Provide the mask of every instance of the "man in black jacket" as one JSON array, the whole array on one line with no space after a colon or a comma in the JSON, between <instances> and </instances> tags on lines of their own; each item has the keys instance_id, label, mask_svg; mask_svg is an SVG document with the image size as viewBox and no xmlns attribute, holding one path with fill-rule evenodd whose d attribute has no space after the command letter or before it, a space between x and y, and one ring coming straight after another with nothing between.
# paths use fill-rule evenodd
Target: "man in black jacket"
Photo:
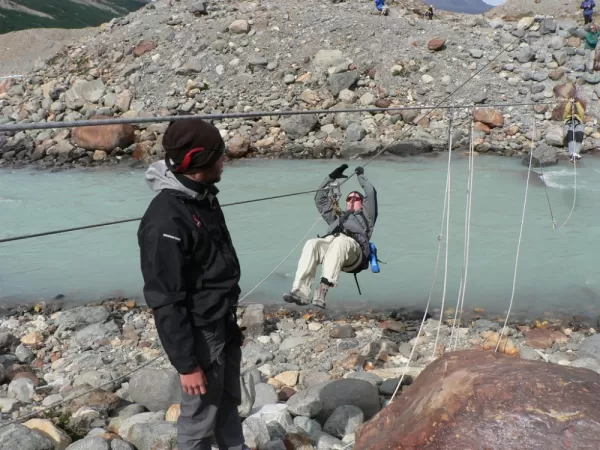
<instances>
[{"instance_id":1,"label":"man in black jacket","mask_svg":"<svg viewBox=\"0 0 600 450\"><path fill-rule=\"evenodd\" d=\"M165 160L152 164L146 172L146 182L157 194L150 204L139 226L138 237L146 303L152 309L160 340L170 361L180 375L182 390L181 412L178 421L178 450L210 450L213 432L220 450L245 450L240 417L237 408L241 401L240 375L242 334L236 322L236 310L239 294L240 265L216 195L218 191L215 185L221 179L225 146L218 129L199 119L189 119L170 123L162 141L166 154Z\"/></svg>"}]
</instances>

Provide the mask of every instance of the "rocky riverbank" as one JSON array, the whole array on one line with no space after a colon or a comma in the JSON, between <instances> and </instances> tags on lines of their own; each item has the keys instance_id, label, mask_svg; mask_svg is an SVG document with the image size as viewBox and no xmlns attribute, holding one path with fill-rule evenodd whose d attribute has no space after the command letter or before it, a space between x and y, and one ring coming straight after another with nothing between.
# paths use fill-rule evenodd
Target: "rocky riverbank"
<instances>
[{"instance_id":1,"label":"rocky riverbank","mask_svg":"<svg viewBox=\"0 0 600 450\"><path fill-rule=\"evenodd\" d=\"M600 73L590 71L593 51L585 48L586 29L573 20L522 18L517 22L442 12L432 22L421 17L425 7L419 0L402 0L391 5L391 16L375 15L372 3L308 1L300 3L289 0L229 1L207 4L184 0L169 6L162 0L120 19L116 19L40 64L23 80L5 81L0 87L0 124L116 117L153 117L186 113L198 114L321 109L332 113L286 117L274 115L257 119L228 119L215 121L228 145L230 158L361 158L384 150L391 155L405 156L447 150L449 110L384 111L371 113L335 113L336 109L361 107L422 106L437 104L472 76L445 104L477 106L473 116L466 110L458 110L452 137L456 149L468 147L472 116L476 151L507 156L526 157L532 142L549 146L550 162L565 156L560 105L554 104L577 88L588 103L583 153L595 150L600 140L597 126ZM0 136L0 166L17 167L33 164L43 168L128 164L145 165L163 156L161 139L167 123L132 126L127 125L17 132ZM531 102L537 104L533 107L488 108L486 104ZM508 50L494 60L503 47ZM535 134L530 122L537 121Z\"/></svg>"},{"instance_id":2,"label":"rocky riverbank","mask_svg":"<svg viewBox=\"0 0 600 450\"><path fill-rule=\"evenodd\" d=\"M0 448L22 448L25 442L30 450L136 450L175 449L176 421L179 413L177 376L165 359L153 360L163 354L150 311L131 301L123 300L57 311L44 305L21 309L0 319ZM328 317L316 311L265 310L262 305L249 305L239 310L239 323L245 330L246 338L243 349L243 400L240 406L246 443L253 449L333 449L352 448L356 433L389 403L416 343L402 388L398 392L399 398L431 363L439 322L429 317L418 340L416 336L421 320L420 314L365 315L354 317ZM585 368L600 373L600 339L594 328L573 322L536 320L528 323L512 323L505 330L499 352L516 360L542 361L549 370L555 365ZM457 349L472 349L488 354L495 349L502 320L477 319L476 314L454 332L459 338ZM452 311L447 311L439 332L437 356L445 352L451 357ZM37 411L37 415L12 424L7 422Z\"/></svg>"}]
</instances>

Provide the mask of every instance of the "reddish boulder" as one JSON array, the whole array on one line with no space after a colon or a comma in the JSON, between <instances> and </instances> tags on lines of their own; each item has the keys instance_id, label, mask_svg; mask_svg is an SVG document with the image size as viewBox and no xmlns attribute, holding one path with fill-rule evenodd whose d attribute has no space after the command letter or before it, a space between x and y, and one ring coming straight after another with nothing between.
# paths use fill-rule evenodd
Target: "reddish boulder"
<instances>
[{"instance_id":1,"label":"reddish boulder","mask_svg":"<svg viewBox=\"0 0 600 450\"><path fill-rule=\"evenodd\" d=\"M430 40L427 45L428 49L433 51L437 51L442 50L445 46L445 39L443 39L438 37Z\"/></svg>"},{"instance_id":2,"label":"reddish boulder","mask_svg":"<svg viewBox=\"0 0 600 450\"><path fill-rule=\"evenodd\" d=\"M149 41L145 40L135 47L133 51L133 55L136 57L142 56L144 54L156 48L157 44L153 41Z\"/></svg>"},{"instance_id":3,"label":"reddish boulder","mask_svg":"<svg viewBox=\"0 0 600 450\"><path fill-rule=\"evenodd\" d=\"M504 449L598 449L598 436L600 432L600 375L591 370L512 358L495 353L472 350L448 352L428 366L405 392L358 431L354 450L413 449L427 450Z\"/></svg>"},{"instance_id":4,"label":"reddish boulder","mask_svg":"<svg viewBox=\"0 0 600 450\"><path fill-rule=\"evenodd\" d=\"M533 348L544 349L551 347L555 342L559 343L567 343L569 339L562 331L538 328L533 328L535 329L523 330L523 333L526 339L525 344Z\"/></svg>"},{"instance_id":5,"label":"reddish boulder","mask_svg":"<svg viewBox=\"0 0 600 450\"><path fill-rule=\"evenodd\" d=\"M495 128L504 126L504 119L503 114L499 111L495 110L491 108L476 108L474 115L474 120L480 122L486 125L490 128Z\"/></svg>"},{"instance_id":6,"label":"reddish boulder","mask_svg":"<svg viewBox=\"0 0 600 450\"><path fill-rule=\"evenodd\" d=\"M103 150L109 153L117 147L123 148L132 144L135 139L134 130L133 126L126 124L110 124L108 125L98 125L79 127L73 129L72 134L73 142L79 147L88 150ZM91 120L102 120L111 119L111 117L105 116L93 116Z\"/></svg>"}]
</instances>

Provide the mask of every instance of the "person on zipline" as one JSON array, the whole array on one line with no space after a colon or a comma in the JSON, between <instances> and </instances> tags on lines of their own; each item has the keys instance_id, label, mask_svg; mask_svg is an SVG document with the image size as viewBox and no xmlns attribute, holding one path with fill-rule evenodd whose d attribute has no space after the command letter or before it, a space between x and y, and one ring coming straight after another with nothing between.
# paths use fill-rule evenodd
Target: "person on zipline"
<instances>
[{"instance_id":1,"label":"person on zipline","mask_svg":"<svg viewBox=\"0 0 600 450\"><path fill-rule=\"evenodd\" d=\"M311 302L316 306L325 309L325 299L329 288L336 286L341 271L355 274L369 267L370 241L378 214L377 191L364 175L364 169L360 166L355 169L358 181L364 191L364 195L357 191L350 192L346 198L346 211L344 212L337 208L328 192L331 183L338 179L348 177L342 173L348 168L348 164L343 164L328 175L319 187L315 199L317 210L330 227L324 236L308 240L304 246L298 265L292 291L282 296L286 302L301 305L308 305L311 301L312 285L315 279L317 266L322 263L322 277Z\"/></svg>"},{"instance_id":2,"label":"person on zipline","mask_svg":"<svg viewBox=\"0 0 600 450\"><path fill-rule=\"evenodd\" d=\"M572 98L566 103L563 116L566 138L568 145L568 149L570 156L570 162L581 159L580 151L584 135L584 119L585 115L584 108L580 100Z\"/></svg>"}]
</instances>

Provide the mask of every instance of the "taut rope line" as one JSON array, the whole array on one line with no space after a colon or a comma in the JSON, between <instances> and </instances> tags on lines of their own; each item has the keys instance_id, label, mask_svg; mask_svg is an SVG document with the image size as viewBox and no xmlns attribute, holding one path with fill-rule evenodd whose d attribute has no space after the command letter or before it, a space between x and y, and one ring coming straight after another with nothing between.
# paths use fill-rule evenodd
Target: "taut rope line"
<instances>
[{"instance_id":1,"label":"taut rope line","mask_svg":"<svg viewBox=\"0 0 600 450\"><path fill-rule=\"evenodd\" d=\"M435 357L441 326L443 319L445 302L447 289L448 267L449 245L450 210L451 198L451 165L452 143L452 138L454 111L450 119L449 130L448 161L448 188L446 192L448 208L446 216L446 225L445 248L445 258L444 277L442 299L440 314L433 351L433 357Z\"/></svg>"},{"instance_id":2,"label":"taut rope line","mask_svg":"<svg viewBox=\"0 0 600 450\"><path fill-rule=\"evenodd\" d=\"M513 304L518 270L518 264L523 231L525 218L528 190L533 158L534 142L532 139L530 149L530 154L527 179L522 214L520 229L517 248L516 255L512 287L512 291L508 311L502 328L500 331L498 341L495 350L497 352L501 342L506 325L507 325ZM536 129L536 120L534 115L532 113L533 119L533 137L535 137Z\"/></svg>"},{"instance_id":3,"label":"taut rope line","mask_svg":"<svg viewBox=\"0 0 600 450\"><path fill-rule=\"evenodd\" d=\"M468 272L470 241L471 211L473 178L474 174L474 144L473 140L474 122L474 117L472 116L470 132L469 162L467 184L467 195L465 217L465 228L463 266L461 276L461 282L459 287L459 291L450 341L450 347L452 347L452 343L455 331L456 329L456 338L454 350L457 348L459 340L459 333L460 321L462 317Z\"/></svg>"}]
</instances>

